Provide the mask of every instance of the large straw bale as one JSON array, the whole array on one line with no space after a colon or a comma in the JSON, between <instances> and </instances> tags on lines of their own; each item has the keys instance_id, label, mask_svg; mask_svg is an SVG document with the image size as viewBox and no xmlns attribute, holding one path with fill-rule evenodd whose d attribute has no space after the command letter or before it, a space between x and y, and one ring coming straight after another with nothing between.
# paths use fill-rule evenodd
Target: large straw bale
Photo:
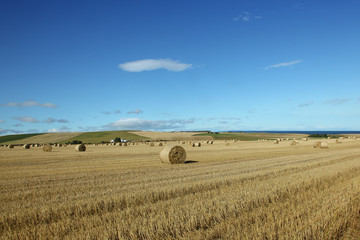
<instances>
[{"instance_id":1,"label":"large straw bale","mask_svg":"<svg viewBox=\"0 0 360 240\"><path fill-rule=\"evenodd\" d=\"M160 153L160 158L161 162L165 163L176 164L185 163L186 157L186 152L184 148L180 146L176 145L174 146L165 146Z\"/></svg>"},{"instance_id":2,"label":"large straw bale","mask_svg":"<svg viewBox=\"0 0 360 240\"><path fill-rule=\"evenodd\" d=\"M75 150L79 152L83 152L86 151L86 146L83 144L79 144L81 145L76 145L75 148Z\"/></svg>"},{"instance_id":3,"label":"large straw bale","mask_svg":"<svg viewBox=\"0 0 360 240\"><path fill-rule=\"evenodd\" d=\"M13 144L9 144L8 147L9 148L11 149L15 147L14 146Z\"/></svg>"},{"instance_id":4,"label":"large straw bale","mask_svg":"<svg viewBox=\"0 0 360 240\"><path fill-rule=\"evenodd\" d=\"M51 152L52 148L53 147L49 144L45 144L43 147L43 151L46 152Z\"/></svg>"}]
</instances>

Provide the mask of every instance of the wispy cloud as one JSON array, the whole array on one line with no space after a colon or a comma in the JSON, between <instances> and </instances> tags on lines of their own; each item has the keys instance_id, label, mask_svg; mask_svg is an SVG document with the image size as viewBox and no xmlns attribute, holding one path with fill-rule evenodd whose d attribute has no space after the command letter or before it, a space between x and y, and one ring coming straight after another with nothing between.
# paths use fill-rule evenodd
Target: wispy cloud
<instances>
[{"instance_id":1,"label":"wispy cloud","mask_svg":"<svg viewBox=\"0 0 360 240\"><path fill-rule=\"evenodd\" d=\"M106 115L115 114L119 114L122 112L119 110L116 110L112 111L103 111L102 113Z\"/></svg>"},{"instance_id":2,"label":"wispy cloud","mask_svg":"<svg viewBox=\"0 0 360 240\"><path fill-rule=\"evenodd\" d=\"M65 119L60 119L48 118L42 122L50 124L55 122L62 123L68 123L69 121Z\"/></svg>"},{"instance_id":3,"label":"wispy cloud","mask_svg":"<svg viewBox=\"0 0 360 240\"><path fill-rule=\"evenodd\" d=\"M0 104L0 106L11 107L31 107L35 106L49 108L55 108L58 106L52 103L41 103L34 101L27 101L25 102L21 102L19 103L15 102L11 102L4 104Z\"/></svg>"},{"instance_id":4,"label":"wispy cloud","mask_svg":"<svg viewBox=\"0 0 360 240\"><path fill-rule=\"evenodd\" d=\"M0 120L0 123L4 123L6 121L4 120Z\"/></svg>"},{"instance_id":5,"label":"wispy cloud","mask_svg":"<svg viewBox=\"0 0 360 240\"><path fill-rule=\"evenodd\" d=\"M144 112L140 109L135 109L137 110L127 112L127 114L140 114Z\"/></svg>"},{"instance_id":6,"label":"wispy cloud","mask_svg":"<svg viewBox=\"0 0 360 240\"><path fill-rule=\"evenodd\" d=\"M268 69L275 68L286 67L294 65L302 62L302 60L294 60L296 61L284 62L272 65L269 66L264 68L266 70L270 70Z\"/></svg>"},{"instance_id":7,"label":"wispy cloud","mask_svg":"<svg viewBox=\"0 0 360 240\"><path fill-rule=\"evenodd\" d=\"M233 18L233 21L238 22L236 21L248 22L253 19L258 20L262 19L262 16L258 15L253 16L248 12L242 12L242 13Z\"/></svg>"},{"instance_id":8,"label":"wispy cloud","mask_svg":"<svg viewBox=\"0 0 360 240\"><path fill-rule=\"evenodd\" d=\"M293 5L293 7L298 9L301 10L304 8L304 4L300 3L296 3L298 4Z\"/></svg>"},{"instance_id":9,"label":"wispy cloud","mask_svg":"<svg viewBox=\"0 0 360 240\"><path fill-rule=\"evenodd\" d=\"M173 129L171 130L180 129L184 129L186 125L191 124L195 122L195 118L187 119L183 119L161 120L150 120L135 118L124 118L117 121L116 121L105 126L105 128L111 129L124 130L166 130Z\"/></svg>"},{"instance_id":10,"label":"wispy cloud","mask_svg":"<svg viewBox=\"0 0 360 240\"><path fill-rule=\"evenodd\" d=\"M10 133L15 134L23 132L21 131L10 129L4 129L0 128L0 135L9 134Z\"/></svg>"},{"instance_id":11,"label":"wispy cloud","mask_svg":"<svg viewBox=\"0 0 360 240\"><path fill-rule=\"evenodd\" d=\"M125 71L131 72L135 72L150 71L160 69L165 69L169 71L175 71L173 72L183 71L187 69L192 67L192 64L180 63L182 62L172 60L170 59L143 59L145 60L140 60L119 64L119 68Z\"/></svg>"},{"instance_id":12,"label":"wispy cloud","mask_svg":"<svg viewBox=\"0 0 360 240\"><path fill-rule=\"evenodd\" d=\"M315 103L313 101L309 101L309 102L299 104L298 107L307 107L312 105Z\"/></svg>"},{"instance_id":13,"label":"wispy cloud","mask_svg":"<svg viewBox=\"0 0 360 240\"><path fill-rule=\"evenodd\" d=\"M347 102L351 100L349 98L343 99L335 98L337 99L334 99L328 100L323 103L327 104L334 105L339 105Z\"/></svg>"},{"instance_id":14,"label":"wispy cloud","mask_svg":"<svg viewBox=\"0 0 360 240\"><path fill-rule=\"evenodd\" d=\"M37 123L40 121L30 116L14 116L16 117L11 117L15 120L22 121L20 122L33 123Z\"/></svg>"}]
</instances>

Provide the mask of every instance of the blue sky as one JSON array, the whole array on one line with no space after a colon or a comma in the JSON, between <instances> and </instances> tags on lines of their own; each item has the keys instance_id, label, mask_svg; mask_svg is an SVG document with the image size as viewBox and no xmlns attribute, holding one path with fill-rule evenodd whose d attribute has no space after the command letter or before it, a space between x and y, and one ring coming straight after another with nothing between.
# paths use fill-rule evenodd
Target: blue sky
<instances>
[{"instance_id":1,"label":"blue sky","mask_svg":"<svg viewBox=\"0 0 360 240\"><path fill-rule=\"evenodd\" d=\"M157 131L196 130L360 130L360 27L360 1L299 0L295 1L214 1L186 1L17 1L3 1L0 10L0 79L1 83L0 108L0 135L20 133L117 130L153 130Z\"/></svg>"}]
</instances>

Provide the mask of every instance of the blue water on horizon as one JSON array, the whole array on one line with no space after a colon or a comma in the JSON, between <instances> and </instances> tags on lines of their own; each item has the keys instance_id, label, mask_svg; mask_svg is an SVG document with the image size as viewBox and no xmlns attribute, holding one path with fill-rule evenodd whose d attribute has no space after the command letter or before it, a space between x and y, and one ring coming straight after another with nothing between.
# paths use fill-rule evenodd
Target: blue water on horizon
<instances>
[{"instance_id":1,"label":"blue water on horizon","mask_svg":"<svg viewBox=\"0 0 360 240\"><path fill-rule=\"evenodd\" d=\"M255 133L286 133L303 134L360 134L360 131L323 131L325 130L318 131L314 130L316 131L265 131L267 130L261 131L245 131L236 130L232 131L225 131L228 132L238 132Z\"/></svg>"}]
</instances>

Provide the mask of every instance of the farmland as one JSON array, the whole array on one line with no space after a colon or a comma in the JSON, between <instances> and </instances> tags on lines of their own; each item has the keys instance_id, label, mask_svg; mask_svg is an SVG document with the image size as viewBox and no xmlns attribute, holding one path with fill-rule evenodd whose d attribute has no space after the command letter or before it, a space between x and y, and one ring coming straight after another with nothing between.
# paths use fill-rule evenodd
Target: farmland
<instances>
[{"instance_id":1,"label":"farmland","mask_svg":"<svg viewBox=\"0 0 360 240\"><path fill-rule=\"evenodd\" d=\"M187 153L187 163L179 165L162 164L159 159L160 146L151 147L145 143L123 146L87 145L87 152L75 152L74 146L56 147L50 152L43 152L41 148L0 148L0 235L2 239L358 239L360 216L360 140L346 139L339 145L332 139L326 139L330 148L316 149L312 147L316 140L302 141L292 147L289 141L282 141L278 144L268 141L234 141L215 140L212 145L203 140L201 147L192 148L189 144L176 141L163 143L167 145L176 144L183 146ZM144 137L156 139L155 135L141 133Z\"/></svg>"}]
</instances>

